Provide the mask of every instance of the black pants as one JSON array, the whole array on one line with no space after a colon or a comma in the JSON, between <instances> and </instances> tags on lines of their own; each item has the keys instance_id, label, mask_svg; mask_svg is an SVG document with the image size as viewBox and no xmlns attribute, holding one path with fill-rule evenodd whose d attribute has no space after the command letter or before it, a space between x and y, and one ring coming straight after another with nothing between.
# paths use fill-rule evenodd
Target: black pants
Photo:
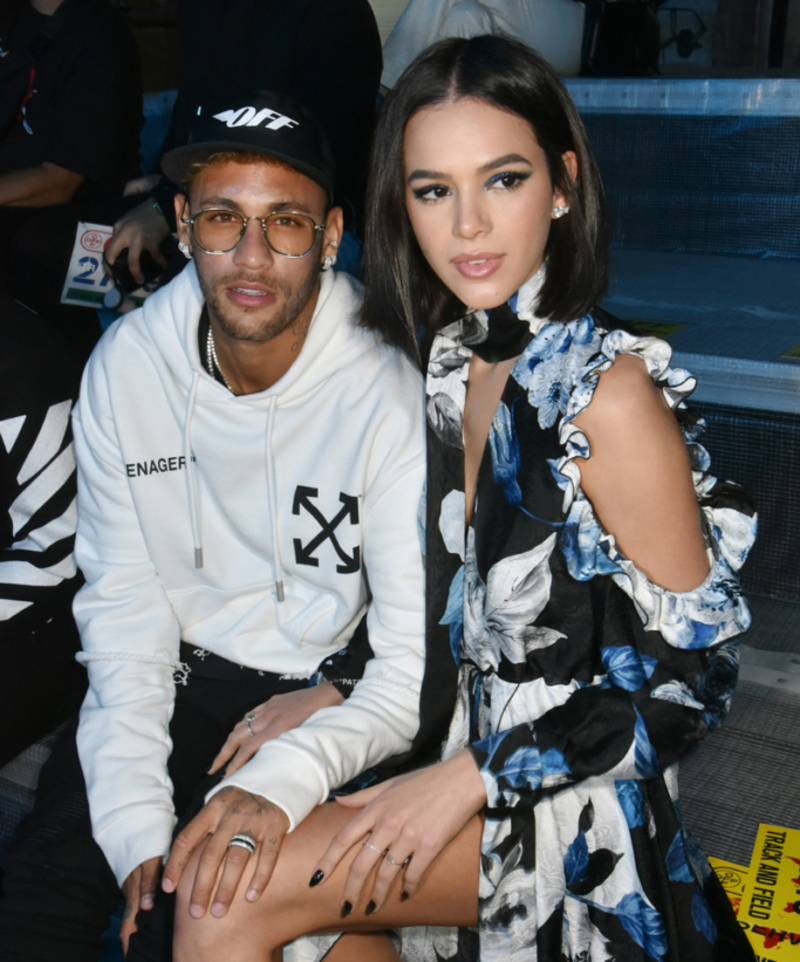
<instances>
[{"instance_id":1,"label":"black pants","mask_svg":"<svg viewBox=\"0 0 800 962\"><path fill-rule=\"evenodd\" d=\"M51 732L78 710L86 691L86 671L75 660L75 653L80 647L78 633L71 616L54 618L36 630L3 640L0 679L0 767L15 758L19 753Z\"/></svg>"},{"instance_id":2,"label":"black pants","mask_svg":"<svg viewBox=\"0 0 800 962\"><path fill-rule=\"evenodd\" d=\"M0 957L5 962L96 962L108 921L119 903L120 891L102 853L92 838L86 793L75 744L76 720L65 732L42 771L35 808L22 825L5 865L4 895L0 902ZM213 655L198 656L183 644L180 658L191 665L187 686L177 685L175 710L170 729L174 747L168 764L180 829L202 806L204 794L222 777L204 774L235 723L248 711L271 696L307 686L304 680L282 680L278 676L239 667ZM170 961L174 896L167 896L158 889L154 909L137 914L138 931L131 940L127 962L166 962Z\"/></svg>"}]
</instances>

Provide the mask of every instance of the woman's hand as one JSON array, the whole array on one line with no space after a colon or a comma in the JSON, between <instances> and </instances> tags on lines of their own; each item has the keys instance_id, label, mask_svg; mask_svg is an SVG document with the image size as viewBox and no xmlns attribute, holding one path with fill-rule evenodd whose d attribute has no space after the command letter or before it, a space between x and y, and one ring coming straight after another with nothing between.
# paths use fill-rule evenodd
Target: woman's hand
<instances>
[{"instance_id":1,"label":"woman's hand","mask_svg":"<svg viewBox=\"0 0 800 962\"><path fill-rule=\"evenodd\" d=\"M216 917L225 916L245 869L252 868L252 877L244 897L249 901L257 900L268 884L284 837L289 829L289 819L282 809L262 797L232 786L222 790L212 797L198 814L175 838L163 875L162 886L167 893L175 890L186 867L196 850L202 849L189 902L189 911L193 918L200 918L206 913L213 892L214 898L210 913ZM236 835L249 838L256 848L252 854L244 847L229 844Z\"/></svg>"},{"instance_id":2,"label":"woman's hand","mask_svg":"<svg viewBox=\"0 0 800 962\"><path fill-rule=\"evenodd\" d=\"M361 810L334 838L320 862L312 880L315 885L331 874L347 851L361 841L362 846L350 868L343 895L343 915L347 914L360 900L370 898L367 914L376 911L384 901L397 876L402 873L403 899L413 896L430 864L486 803L486 792L476 764L470 752L465 749L446 761L336 800L342 806ZM371 891L365 887L366 880L379 864Z\"/></svg>"},{"instance_id":3,"label":"woman's hand","mask_svg":"<svg viewBox=\"0 0 800 962\"><path fill-rule=\"evenodd\" d=\"M226 778L243 766L258 750L262 744L284 733L301 725L318 710L341 704L344 698L331 683L326 681L316 686L274 696L257 707L236 725L211 764L208 774L212 774L227 762Z\"/></svg>"}]
</instances>

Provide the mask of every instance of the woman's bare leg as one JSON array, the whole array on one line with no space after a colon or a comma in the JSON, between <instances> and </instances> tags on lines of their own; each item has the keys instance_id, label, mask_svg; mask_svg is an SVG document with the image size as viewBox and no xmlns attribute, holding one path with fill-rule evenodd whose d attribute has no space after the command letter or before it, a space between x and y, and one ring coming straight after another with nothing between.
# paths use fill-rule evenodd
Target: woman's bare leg
<instances>
[{"instance_id":1,"label":"woman's bare leg","mask_svg":"<svg viewBox=\"0 0 800 962\"><path fill-rule=\"evenodd\" d=\"M201 920L190 917L188 906L198 855L189 863L179 884L175 924L174 962L216 962L223 957L228 962L273 962L276 950L299 935L319 931L371 932L410 925L473 925L477 922L479 865L482 819L476 815L435 860L413 897L402 901L402 875L398 878L383 905L367 917L368 894L342 919L342 896L349 866L361 848L354 846L331 875L313 889L308 882L334 835L353 817L353 813L332 803L319 807L295 831L285 837L274 873L266 890L258 901L250 904L243 898L251 877L246 870L227 915L219 919L207 913Z\"/></svg>"},{"instance_id":2,"label":"woman's bare leg","mask_svg":"<svg viewBox=\"0 0 800 962\"><path fill-rule=\"evenodd\" d=\"M388 937L382 933L351 933L343 935L325 957L325 962L373 962L402 962Z\"/></svg>"},{"instance_id":3,"label":"woman's bare leg","mask_svg":"<svg viewBox=\"0 0 800 962\"><path fill-rule=\"evenodd\" d=\"M388 936L384 933L347 933L340 938L326 955L324 962L352 962L356 960L360 962L403 962L395 950ZM283 947L277 947L272 953L271 962L283 962Z\"/></svg>"}]
</instances>

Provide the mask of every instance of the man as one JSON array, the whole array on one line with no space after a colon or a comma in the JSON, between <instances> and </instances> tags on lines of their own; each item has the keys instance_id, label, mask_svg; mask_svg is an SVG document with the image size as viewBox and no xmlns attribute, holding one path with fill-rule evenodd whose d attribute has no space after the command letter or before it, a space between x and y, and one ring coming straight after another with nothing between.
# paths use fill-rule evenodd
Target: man
<instances>
[{"instance_id":1,"label":"man","mask_svg":"<svg viewBox=\"0 0 800 962\"><path fill-rule=\"evenodd\" d=\"M238 719L238 769L221 783L217 774L200 791L217 791L205 805L221 860L240 871L244 846L249 871L265 872L285 835L339 786L380 761L407 753L417 731L423 659L422 567L415 520L424 477L420 378L412 363L357 326L358 282L330 271L342 233L342 211L332 206L333 165L321 131L302 107L283 95L259 93L201 112L189 144L166 155L163 169L182 189L175 206L182 249L194 260L176 279L107 333L90 360L74 422L79 468L79 519L75 553L87 582L74 604L90 680L77 735L96 839L138 916L140 934L131 938L129 960L151 948L145 928L162 859L169 851L176 822ZM366 609L372 658L346 702L330 684L307 691L312 673L346 644ZM261 730L266 698L295 690L305 724L265 741ZM237 826L241 809L258 809L257 830L244 837Z\"/></svg>"},{"instance_id":2,"label":"man","mask_svg":"<svg viewBox=\"0 0 800 962\"><path fill-rule=\"evenodd\" d=\"M102 195L116 194L138 170L138 135L142 120L138 54L126 23L106 0L4 0L0 13L0 272L7 269L4 256L15 255L14 274L27 264L19 254L21 245L40 267L23 278L14 277L14 295L30 303L25 294L40 298L43 276L49 281L54 235L46 215L72 201L84 202ZM53 265L54 304L60 295L75 231L73 214L69 244L59 244L60 274ZM61 217L55 217L56 229L60 230Z\"/></svg>"}]
</instances>

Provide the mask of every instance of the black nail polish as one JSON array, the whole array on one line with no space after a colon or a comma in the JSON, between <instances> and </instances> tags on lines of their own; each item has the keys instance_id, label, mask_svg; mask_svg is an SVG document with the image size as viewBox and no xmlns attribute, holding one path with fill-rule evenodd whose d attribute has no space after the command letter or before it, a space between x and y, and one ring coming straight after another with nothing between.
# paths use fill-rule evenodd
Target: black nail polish
<instances>
[{"instance_id":1,"label":"black nail polish","mask_svg":"<svg viewBox=\"0 0 800 962\"><path fill-rule=\"evenodd\" d=\"M408 892L404 891L403 891L401 895L400 900L404 902L408 900L410 896Z\"/></svg>"},{"instance_id":2,"label":"black nail polish","mask_svg":"<svg viewBox=\"0 0 800 962\"><path fill-rule=\"evenodd\" d=\"M377 907L376 903L371 900L366 907L365 911L365 915L368 916L372 914L376 911Z\"/></svg>"},{"instance_id":3,"label":"black nail polish","mask_svg":"<svg viewBox=\"0 0 800 962\"><path fill-rule=\"evenodd\" d=\"M340 912L341 918L347 917L352 911L352 905L349 901L345 901L342 903L341 914Z\"/></svg>"},{"instance_id":4,"label":"black nail polish","mask_svg":"<svg viewBox=\"0 0 800 962\"><path fill-rule=\"evenodd\" d=\"M314 887L320 883L324 879L324 874L321 870L317 870L313 875L309 883L309 887Z\"/></svg>"}]
</instances>

